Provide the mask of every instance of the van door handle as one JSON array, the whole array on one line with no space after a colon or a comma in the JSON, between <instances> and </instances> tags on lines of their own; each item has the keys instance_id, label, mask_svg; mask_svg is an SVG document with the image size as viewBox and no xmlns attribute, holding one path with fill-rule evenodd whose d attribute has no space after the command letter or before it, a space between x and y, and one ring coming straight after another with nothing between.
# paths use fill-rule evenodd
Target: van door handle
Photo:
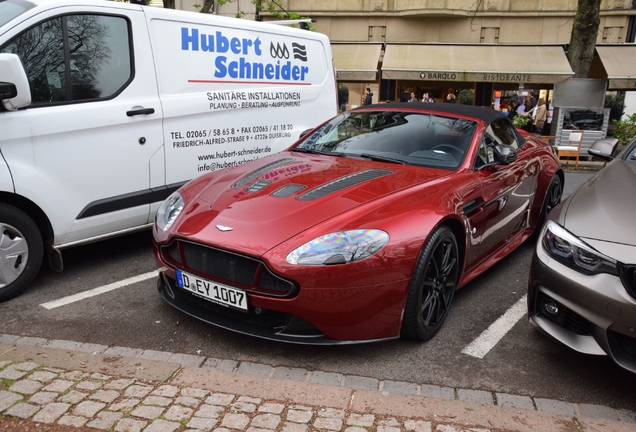
<instances>
[{"instance_id":1,"label":"van door handle","mask_svg":"<svg viewBox=\"0 0 636 432\"><path fill-rule=\"evenodd\" d=\"M154 108L132 107L134 108L126 112L126 115L130 117L138 115L145 115L152 114L156 111L155 110Z\"/></svg>"}]
</instances>

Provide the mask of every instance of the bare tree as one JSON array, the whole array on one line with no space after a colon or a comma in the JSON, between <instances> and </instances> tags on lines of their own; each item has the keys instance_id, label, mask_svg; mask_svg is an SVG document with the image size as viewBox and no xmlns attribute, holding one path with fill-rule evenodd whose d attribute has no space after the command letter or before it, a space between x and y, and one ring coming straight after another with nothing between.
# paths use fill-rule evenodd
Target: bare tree
<instances>
[{"instance_id":1,"label":"bare tree","mask_svg":"<svg viewBox=\"0 0 636 432\"><path fill-rule=\"evenodd\" d=\"M203 13L207 14L210 10L213 4L214 4L214 0L205 0L205 1L202 7L201 8L200 12Z\"/></svg>"},{"instance_id":2,"label":"bare tree","mask_svg":"<svg viewBox=\"0 0 636 432\"><path fill-rule=\"evenodd\" d=\"M587 78L589 73L594 53L600 22L600 4L601 0L579 0L571 34L571 38L568 51L568 59L576 78Z\"/></svg>"}]
</instances>

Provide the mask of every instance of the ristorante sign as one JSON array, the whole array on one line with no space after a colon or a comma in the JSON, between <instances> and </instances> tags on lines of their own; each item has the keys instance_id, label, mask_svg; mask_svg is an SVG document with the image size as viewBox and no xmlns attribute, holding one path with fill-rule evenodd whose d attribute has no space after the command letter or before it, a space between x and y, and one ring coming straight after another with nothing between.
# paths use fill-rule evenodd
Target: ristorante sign
<instances>
[{"instance_id":1,"label":"ristorante sign","mask_svg":"<svg viewBox=\"0 0 636 432\"><path fill-rule=\"evenodd\" d=\"M419 73L420 79L438 81L470 81L493 82L521 82L526 83L535 82L532 78L536 75L528 74L498 73L478 73L456 72L423 72Z\"/></svg>"},{"instance_id":2,"label":"ristorante sign","mask_svg":"<svg viewBox=\"0 0 636 432\"><path fill-rule=\"evenodd\" d=\"M453 72L433 71L420 71L406 70L388 69L382 68L382 79L415 80L458 82L481 82L504 83L560 83L567 80L572 76L569 74L547 73L512 73L490 72L471 72L457 71Z\"/></svg>"}]
</instances>

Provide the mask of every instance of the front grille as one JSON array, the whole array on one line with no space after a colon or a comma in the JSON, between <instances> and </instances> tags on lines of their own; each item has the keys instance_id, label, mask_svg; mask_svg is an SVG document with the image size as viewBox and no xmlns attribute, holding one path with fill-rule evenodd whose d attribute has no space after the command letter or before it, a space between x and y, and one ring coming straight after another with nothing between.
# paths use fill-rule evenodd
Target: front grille
<instances>
[{"instance_id":1,"label":"front grille","mask_svg":"<svg viewBox=\"0 0 636 432\"><path fill-rule=\"evenodd\" d=\"M625 288L632 297L636 299L636 265L629 265L619 264L618 266L619 268L620 278Z\"/></svg>"},{"instance_id":2,"label":"front grille","mask_svg":"<svg viewBox=\"0 0 636 432\"><path fill-rule=\"evenodd\" d=\"M616 332L612 332L618 345L623 352L636 360L636 340L634 337L630 337Z\"/></svg>"},{"instance_id":3,"label":"front grille","mask_svg":"<svg viewBox=\"0 0 636 432\"><path fill-rule=\"evenodd\" d=\"M558 305L559 312L555 317L546 313L541 306L543 298L546 294L542 294L539 298L539 307L537 308L538 314L549 320L568 331L583 336L591 336L593 331L594 325L584 318L550 297L550 299Z\"/></svg>"},{"instance_id":4,"label":"front grille","mask_svg":"<svg viewBox=\"0 0 636 432\"><path fill-rule=\"evenodd\" d=\"M592 336L592 331L593 325L589 321L572 311L566 308L563 314L563 318L562 327L576 334L586 336Z\"/></svg>"},{"instance_id":5,"label":"front grille","mask_svg":"<svg viewBox=\"0 0 636 432\"><path fill-rule=\"evenodd\" d=\"M610 330L607 330L607 337L612 355L618 364L631 371L636 373L636 337L627 335Z\"/></svg>"},{"instance_id":6,"label":"front grille","mask_svg":"<svg viewBox=\"0 0 636 432\"><path fill-rule=\"evenodd\" d=\"M216 279L220 279L245 286L250 286L254 284L255 275L259 265L258 261L238 255L228 253L224 251L189 242L179 242L183 253L185 266L190 269L195 270L197 274L204 274L210 278Z\"/></svg>"},{"instance_id":7,"label":"front grille","mask_svg":"<svg viewBox=\"0 0 636 432\"><path fill-rule=\"evenodd\" d=\"M181 270L192 273L201 277L261 294L279 297L288 297L294 295L297 290L296 284L273 274L261 261L245 256L203 245L182 240L175 240L160 249L162 258L168 263Z\"/></svg>"}]
</instances>

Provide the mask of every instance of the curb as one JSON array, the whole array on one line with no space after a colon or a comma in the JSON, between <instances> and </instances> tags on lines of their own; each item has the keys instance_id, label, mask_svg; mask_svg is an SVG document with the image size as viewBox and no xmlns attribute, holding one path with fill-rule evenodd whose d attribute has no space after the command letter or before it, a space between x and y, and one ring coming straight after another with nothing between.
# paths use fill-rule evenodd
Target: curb
<instances>
[{"instance_id":1,"label":"curb","mask_svg":"<svg viewBox=\"0 0 636 432\"><path fill-rule=\"evenodd\" d=\"M131 385L152 385L151 396L137 402L139 406L116 410L126 397L122 392L102 407L101 415L118 417L118 422L143 421L145 430L115 426L115 431L142 430L155 431L238 429L253 432L272 430L299 432L311 429L395 432L403 430L432 431L456 431L476 428L483 431L584 430L632 431L636 429L636 412L589 404L582 404L470 389L461 389L387 380L247 362L239 362L194 355L174 353L0 334L0 415L35 419L52 404L61 411L63 407L48 400L55 395L38 396L39 388L32 393L24 392L36 387L33 382L51 385L30 377L43 367L51 374L58 374L57 378L44 374L51 381L60 381L59 376L81 377L70 391L90 391L92 381L111 381L124 380ZM225 414L221 422L218 415L214 426L200 428L194 408L208 405L204 397L190 407L182 405L185 389L191 393L233 396L223 407ZM314 414L302 416L307 422L279 421L274 428L259 427L263 405L273 403L282 406L279 416L295 415L298 405ZM86 401L74 405L67 402L64 409L52 422L71 422L95 425L97 412L88 417L73 415ZM175 389L174 399L162 401L166 409L159 410L153 397L165 386ZM191 419L194 423L170 421L175 412L182 412L192 409ZM243 412L240 408L243 398L258 400L252 413ZM227 428L226 418L242 417L238 427ZM336 418L321 416L325 409L338 411ZM99 385L86 398L99 400ZM369 416L362 430L355 421L365 415ZM21 371L19 364L27 364L31 371ZM47 401L41 412L37 400ZM54 397L60 399L69 393L60 394ZM27 411L21 411L15 406L21 406Z\"/></svg>"}]
</instances>

